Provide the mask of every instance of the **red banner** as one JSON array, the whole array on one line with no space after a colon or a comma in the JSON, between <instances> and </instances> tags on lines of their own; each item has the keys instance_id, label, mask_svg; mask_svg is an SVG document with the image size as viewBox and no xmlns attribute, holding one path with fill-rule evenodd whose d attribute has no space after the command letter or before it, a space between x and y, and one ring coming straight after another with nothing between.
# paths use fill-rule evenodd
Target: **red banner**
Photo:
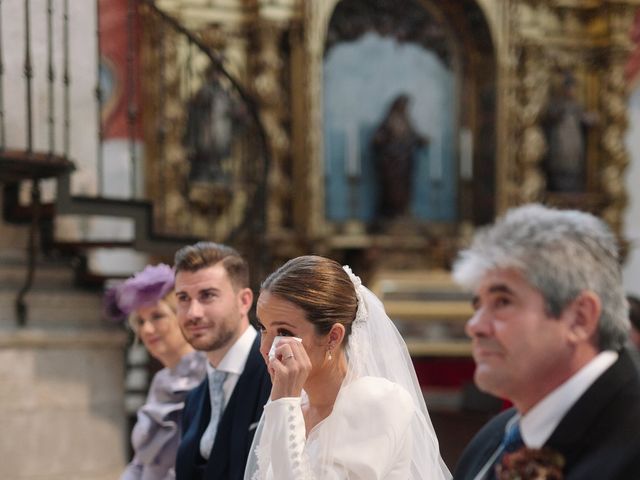
<instances>
[{"instance_id":1,"label":"red banner","mask_svg":"<svg viewBox=\"0 0 640 480\"><path fill-rule=\"evenodd\" d=\"M139 16L137 10L138 2L130 0L100 0L99 5L100 75L100 82L102 94L103 139L131 138L142 140L140 92L140 53ZM135 112L135 117L130 126L129 111Z\"/></svg>"}]
</instances>

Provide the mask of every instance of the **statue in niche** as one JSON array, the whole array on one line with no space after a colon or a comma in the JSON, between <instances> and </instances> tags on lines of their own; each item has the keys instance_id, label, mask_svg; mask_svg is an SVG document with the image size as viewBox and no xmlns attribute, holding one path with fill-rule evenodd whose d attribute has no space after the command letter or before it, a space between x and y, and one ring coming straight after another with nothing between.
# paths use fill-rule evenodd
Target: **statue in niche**
<instances>
[{"instance_id":1,"label":"statue in niche","mask_svg":"<svg viewBox=\"0 0 640 480\"><path fill-rule=\"evenodd\" d=\"M228 203L232 194L233 171L232 166L232 149L235 137L239 130L247 122L247 115L245 107L231 95L220 82L217 71L211 70L207 75L207 79L189 102L187 109L187 120L183 141L190 166L189 179L189 201L204 208L210 208L214 202L220 208Z\"/></svg>"},{"instance_id":2,"label":"statue in niche","mask_svg":"<svg viewBox=\"0 0 640 480\"><path fill-rule=\"evenodd\" d=\"M378 213L381 219L389 219L408 216L412 197L412 187L415 168L415 158L417 150L429 144L429 139L418 133L411 123L408 110L410 100L408 95L400 94L392 103L385 117L375 131L371 143L372 150L380 188Z\"/></svg>"},{"instance_id":3,"label":"statue in niche","mask_svg":"<svg viewBox=\"0 0 640 480\"><path fill-rule=\"evenodd\" d=\"M551 97L542 117L542 123L545 130L548 148L545 167L547 178L547 190L554 192L583 192L586 188L586 137L587 129L597 124L599 120L597 113L593 112L587 112L576 98L576 80L570 72L565 72L560 87Z\"/></svg>"}]
</instances>

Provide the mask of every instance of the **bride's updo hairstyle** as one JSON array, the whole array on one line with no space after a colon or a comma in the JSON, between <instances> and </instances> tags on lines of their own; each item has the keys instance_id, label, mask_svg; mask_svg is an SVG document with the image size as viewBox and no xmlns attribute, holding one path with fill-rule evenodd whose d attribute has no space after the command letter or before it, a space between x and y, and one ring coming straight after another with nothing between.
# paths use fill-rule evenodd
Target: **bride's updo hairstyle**
<instances>
[{"instance_id":1,"label":"bride's updo hairstyle","mask_svg":"<svg viewBox=\"0 0 640 480\"><path fill-rule=\"evenodd\" d=\"M262 284L261 290L277 296L299 307L305 312L307 320L313 324L318 334L327 334L335 323L341 323L345 328L345 340L351 332L351 325L355 318L357 309L357 299L354 285L347 274L339 263L333 260L318 256L301 256L290 260L266 278Z\"/></svg>"}]
</instances>

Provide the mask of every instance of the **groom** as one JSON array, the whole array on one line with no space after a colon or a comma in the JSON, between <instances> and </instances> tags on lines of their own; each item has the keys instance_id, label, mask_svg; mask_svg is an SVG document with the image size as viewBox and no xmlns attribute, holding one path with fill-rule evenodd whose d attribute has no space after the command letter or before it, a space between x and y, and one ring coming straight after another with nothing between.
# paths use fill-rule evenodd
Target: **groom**
<instances>
[{"instance_id":1,"label":"groom","mask_svg":"<svg viewBox=\"0 0 640 480\"><path fill-rule=\"evenodd\" d=\"M476 234L472 246L461 253L454 267L454 279L473 291L474 314L465 328L472 340L476 383L481 390L512 401L514 407L498 415L480 431L463 452L454 474L455 480L470 480L510 478L506 474L549 461L544 471L560 472L562 476L545 478L626 480L640 478L640 378L627 352L623 349L629 325L615 237L603 222L585 212L556 210L537 205L529 205L512 210L490 227Z\"/></svg>"},{"instance_id":2,"label":"groom","mask_svg":"<svg viewBox=\"0 0 640 480\"><path fill-rule=\"evenodd\" d=\"M233 248L210 242L201 242L181 249L175 255L177 314L179 323L184 336L195 349L206 352L208 359L206 379L187 396L184 409L181 441L177 455L175 472L177 480L242 480L254 433L271 389L271 382L263 359L259 351L260 338L256 330L249 324L248 313L254 297L249 286L249 270L246 262Z\"/></svg>"}]
</instances>

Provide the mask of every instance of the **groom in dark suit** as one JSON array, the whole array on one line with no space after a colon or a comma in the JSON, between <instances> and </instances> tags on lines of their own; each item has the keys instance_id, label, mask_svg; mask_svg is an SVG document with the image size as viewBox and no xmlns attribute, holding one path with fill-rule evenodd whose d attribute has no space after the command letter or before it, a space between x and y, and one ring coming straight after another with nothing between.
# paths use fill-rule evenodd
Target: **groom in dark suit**
<instances>
[{"instance_id":1,"label":"groom in dark suit","mask_svg":"<svg viewBox=\"0 0 640 480\"><path fill-rule=\"evenodd\" d=\"M529 205L512 210L490 227L478 232L471 247L461 253L454 267L455 280L473 291L474 316L467 323L466 332L472 339L474 359L476 363L475 380L480 389L511 401L514 406L489 422L465 449L454 472L454 480L469 480L534 477L512 475L530 468L547 474L536 478L624 480L640 479L640 378L624 346L629 326L615 237L603 222L588 213L556 210L537 205ZM549 476L552 471L561 476Z\"/></svg>"},{"instance_id":2,"label":"groom in dark suit","mask_svg":"<svg viewBox=\"0 0 640 480\"><path fill-rule=\"evenodd\" d=\"M249 286L249 270L246 262L233 248L209 242L201 242L177 251L175 258L177 311L179 323L185 338L196 350L205 351L208 357L207 378L187 396L183 413L182 436L176 460L176 479L181 480L242 480L255 430L271 390L271 383L264 361L259 352L260 336L249 323L248 314L254 297Z\"/></svg>"}]
</instances>

